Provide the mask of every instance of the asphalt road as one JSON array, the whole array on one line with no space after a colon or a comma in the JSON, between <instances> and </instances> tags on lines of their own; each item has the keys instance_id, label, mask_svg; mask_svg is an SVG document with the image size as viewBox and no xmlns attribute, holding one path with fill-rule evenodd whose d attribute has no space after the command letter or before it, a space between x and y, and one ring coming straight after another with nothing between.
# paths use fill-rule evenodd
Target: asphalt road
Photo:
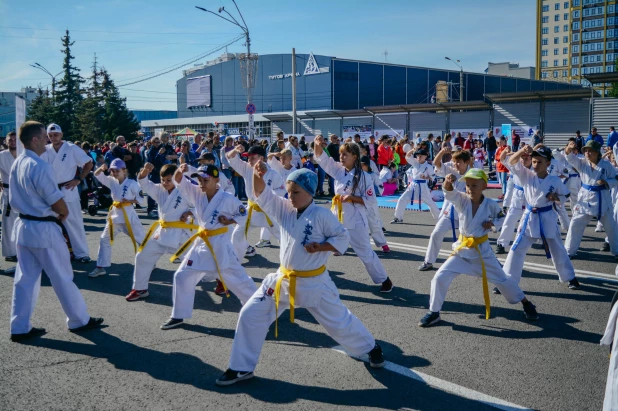
<instances>
[{"instance_id":1,"label":"asphalt road","mask_svg":"<svg viewBox=\"0 0 618 411\"><path fill-rule=\"evenodd\" d=\"M96 265L74 263L75 281L85 296L91 315L104 317L107 327L77 335L67 332L64 316L48 280L44 277L33 324L47 329L47 334L23 344L10 342L8 326L13 276L0 275L0 298L5 325L0 332L0 409L6 410L171 409L287 409L304 410L361 409L468 410L532 408L546 410L599 410L602 406L609 352L598 344L607 319L611 297L618 288L614 275L616 263L609 253L598 252L602 235L589 226L584 236L578 260L573 261L584 289L572 292L561 282L539 247L531 248L521 285L542 316L538 322L527 322L519 305L510 305L500 296L492 296L492 319L485 320L480 280L462 275L452 283L439 326L420 330L416 324L427 310L431 277L435 271L418 272L433 224L429 213L407 212L404 225L389 225L393 210L381 209L392 251L388 256L378 252L395 286L393 293L380 295L378 286L372 284L359 259L351 252L329 260L328 267L346 305L362 320L382 346L389 364L387 369L373 370L367 363L340 353L336 344L304 309L296 310L296 323L291 325L285 312L279 322L279 338L275 340L272 326L253 380L226 388L217 387L213 381L226 369L240 303L234 296L228 299L213 294L214 283L202 283L197 287L194 317L182 327L164 332L158 328L171 314L172 277L176 266L163 258L153 273L148 300L130 303L123 298L130 291L134 253L129 240L120 235L113 247L113 264L107 276L91 279L86 275ZM245 262L248 272L258 283L278 266L278 246L259 250L259 255ZM85 218L91 257L95 259L104 217ZM447 256L451 243L446 242L442 247ZM259 233L255 230L249 235L254 243ZM153 220L143 217L145 226ZM11 265L2 261L1 269Z\"/></svg>"}]
</instances>

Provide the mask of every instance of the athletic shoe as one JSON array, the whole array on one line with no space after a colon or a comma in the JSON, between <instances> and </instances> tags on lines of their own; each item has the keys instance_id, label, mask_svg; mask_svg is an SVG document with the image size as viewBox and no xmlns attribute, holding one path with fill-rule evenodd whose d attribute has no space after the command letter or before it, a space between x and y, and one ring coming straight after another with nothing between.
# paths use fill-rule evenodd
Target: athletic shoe
<instances>
[{"instance_id":1,"label":"athletic shoe","mask_svg":"<svg viewBox=\"0 0 618 411\"><path fill-rule=\"evenodd\" d=\"M500 200L503 200L505 196L503 193L502 195L498 196L499 201Z\"/></svg>"},{"instance_id":2,"label":"athletic shoe","mask_svg":"<svg viewBox=\"0 0 618 411\"><path fill-rule=\"evenodd\" d=\"M419 321L418 326L424 328L428 327L440 321L440 313L438 312L432 312L430 311Z\"/></svg>"},{"instance_id":3,"label":"athletic shoe","mask_svg":"<svg viewBox=\"0 0 618 411\"><path fill-rule=\"evenodd\" d=\"M495 253L498 254L505 254L506 252L504 246L500 245L502 244L497 244Z\"/></svg>"},{"instance_id":4,"label":"athletic shoe","mask_svg":"<svg viewBox=\"0 0 618 411\"><path fill-rule=\"evenodd\" d=\"M16 266L9 268L5 270L4 269L4 274L14 274L16 270Z\"/></svg>"},{"instance_id":5,"label":"athletic shoe","mask_svg":"<svg viewBox=\"0 0 618 411\"><path fill-rule=\"evenodd\" d=\"M228 368L221 377L216 380L216 385L221 386L226 386L234 384L240 381L246 380L250 379L254 377L254 372L249 372L235 371Z\"/></svg>"},{"instance_id":6,"label":"athletic shoe","mask_svg":"<svg viewBox=\"0 0 618 411\"><path fill-rule=\"evenodd\" d=\"M539 316L536 310L536 306L529 301L527 301L523 303L523 308L527 319L530 320L534 321L539 319Z\"/></svg>"},{"instance_id":7,"label":"athletic shoe","mask_svg":"<svg viewBox=\"0 0 618 411\"><path fill-rule=\"evenodd\" d=\"M494 287L492 291L492 293L496 295L500 295L501 294L500 290L496 287Z\"/></svg>"},{"instance_id":8,"label":"athletic shoe","mask_svg":"<svg viewBox=\"0 0 618 411\"><path fill-rule=\"evenodd\" d=\"M87 324L80 327L74 328L69 330L69 331L74 333L88 330L98 328L103 324L104 320L105 319L101 318L90 317L90 318Z\"/></svg>"},{"instance_id":9,"label":"athletic shoe","mask_svg":"<svg viewBox=\"0 0 618 411\"><path fill-rule=\"evenodd\" d=\"M604 242L600 249L600 251L606 252L610 251L610 244L608 242Z\"/></svg>"},{"instance_id":10,"label":"athletic shoe","mask_svg":"<svg viewBox=\"0 0 618 411\"><path fill-rule=\"evenodd\" d=\"M88 274L88 275L90 278L94 278L99 276L106 275L106 272L104 268L100 267L96 267L93 271Z\"/></svg>"},{"instance_id":11,"label":"athletic shoe","mask_svg":"<svg viewBox=\"0 0 618 411\"><path fill-rule=\"evenodd\" d=\"M158 212L153 210L148 213L148 216L152 218L157 218L158 216Z\"/></svg>"},{"instance_id":12,"label":"athletic shoe","mask_svg":"<svg viewBox=\"0 0 618 411\"><path fill-rule=\"evenodd\" d=\"M598 226L598 224L595 228L595 232L603 232L605 231L603 227L602 226Z\"/></svg>"},{"instance_id":13,"label":"athletic shoe","mask_svg":"<svg viewBox=\"0 0 618 411\"><path fill-rule=\"evenodd\" d=\"M85 257L78 258L75 260L81 263L88 263L92 261L90 257L89 256L85 256Z\"/></svg>"},{"instance_id":14,"label":"athletic shoe","mask_svg":"<svg viewBox=\"0 0 618 411\"><path fill-rule=\"evenodd\" d=\"M373 349L368 353L370 366L373 368L382 368L385 366L385 362L382 350L379 344L376 343Z\"/></svg>"},{"instance_id":15,"label":"athletic shoe","mask_svg":"<svg viewBox=\"0 0 618 411\"><path fill-rule=\"evenodd\" d=\"M256 248L260 248L269 247L272 245L270 241L268 240L260 240L255 246Z\"/></svg>"},{"instance_id":16,"label":"athletic shoe","mask_svg":"<svg viewBox=\"0 0 618 411\"><path fill-rule=\"evenodd\" d=\"M387 276L387 278L382 284L380 291L382 293L388 293L392 291L393 287L392 281Z\"/></svg>"},{"instance_id":17,"label":"athletic shoe","mask_svg":"<svg viewBox=\"0 0 618 411\"><path fill-rule=\"evenodd\" d=\"M223 286L223 283L218 279L216 280L217 284L216 287L214 292L215 292L216 295L226 295L226 292Z\"/></svg>"},{"instance_id":18,"label":"athletic shoe","mask_svg":"<svg viewBox=\"0 0 618 411\"><path fill-rule=\"evenodd\" d=\"M247 258L255 256L256 254L255 248L251 246L248 246L247 251L246 249L245 257L247 257Z\"/></svg>"},{"instance_id":19,"label":"athletic shoe","mask_svg":"<svg viewBox=\"0 0 618 411\"><path fill-rule=\"evenodd\" d=\"M391 251L388 245L384 245L383 247L382 245L382 249L383 253L390 253Z\"/></svg>"},{"instance_id":20,"label":"athletic shoe","mask_svg":"<svg viewBox=\"0 0 618 411\"><path fill-rule=\"evenodd\" d=\"M5 257L5 261L10 262L17 262L18 260L17 261L17 256L7 256L9 257Z\"/></svg>"},{"instance_id":21,"label":"athletic shoe","mask_svg":"<svg viewBox=\"0 0 618 411\"><path fill-rule=\"evenodd\" d=\"M384 233L388 232L387 231L385 228L386 227L382 227L383 234Z\"/></svg>"},{"instance_id":22,"label":"athletic shoe","mask_svg":"<svg viewBox=\"0 0 618 411\"><path fill-rule=\"evenodd\" d=\"M46 333L46 330L43 328L38 328L32 327L28 333L12 334L10 336L10 340L14 342L17 342L25 340L37 336L42 335Z\"/></svg>"},{"instance_id":23,"label":"athletic shoe","mask_svg":"<svg viewBox=\"0 0 618 411\"><path fill-rule=\"evenodd\" d=\"M420 271L427 271L433 268L433 264L428 263L424 262L418 267L419 272Z\"/></svg>"},{"instance_id":24,"label":"athletic shoe","mask_svg":"<svg viewBox=\"0 0 618 411\"><path fill-rule=\"evenodd\" d=\"M576 259L576 254L572 255L568 255L568 258L571 260Z\"/></svg>"},{"instance_id":25,"label":"athletic shoe","mask_svg":"<svg viewBox=\"0 0 618 411\"><path fill-rule=\"evenodd\" d=\"M333 255L334 256L342 256L342 254L338 252L334 252Z\"/></svg>"},{"instance_id":26,"label":"athletic shoe","mask_svg":"<svg viewBox=\"0 0 618 411\"><path fill-rule=\"evenodd\" d=\"M397 219L399 218L395 218L389 223L394 224L398 224L403 223L403 220Z\"/></svg>"},{"instance_id":27,"label":"athletic shoe","mask_svg":"<svg viewBox=\"0 0 618 411\"><path fill-rule=\"evenodd\" d=\"M183 324L185 320L181 319L170 318L169 320L160 327L162 330L166 330L174 328Z\"/></svg>"},{"instance_id":28,"label":"athletic shoe","mask_svg":"<svg viewBox=\"0 0 618 411\"><path fill-rule=\"evenodd\" d=\"M175 258L172 262L172 263L177 264L181 263L183 261L179 258Z\"/></svg>"},{"instance_id":29,"label":"athletic shoe","mask_svg":"<svg viewBox=\"0 0 618 411\"><path fill-rule=\"evenodd\" d=\"M148 290L133 290L125 297L127 301L136 301L140 299L144 299L149 296L149 294Z\"/></svg>"},{"instance_id":30,"label":"athletic shoe","mask_svg":"<svg viewBox=\"0 0 618 411\"><path fill-rule=\"evenodd\" d=\"M571 279L569 282L568 288L572 290L577 290L581 289L581 285L580 284L576 278Z\"/></svg>"}]
</instances>

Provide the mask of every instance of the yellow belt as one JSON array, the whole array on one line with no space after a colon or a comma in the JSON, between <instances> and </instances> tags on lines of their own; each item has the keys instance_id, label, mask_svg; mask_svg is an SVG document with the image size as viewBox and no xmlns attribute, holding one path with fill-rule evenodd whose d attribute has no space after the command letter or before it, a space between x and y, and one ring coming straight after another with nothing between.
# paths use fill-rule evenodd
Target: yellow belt
<instances>
[{"instance_id":1,"label":"yellow belt","mask_svg":"<svg viewBox=\"0 0 618 411\"><path fill-rule=\"evenodd\" d=\"M113 222L111 213L114 208L118 208L122 210L125 224L127 228L128 234L131 239L134 246L134 252L137 252L137 244L133 232L132 227L130 223L126 212L124 207L128 206L132 206L133 203L129 202L124 202L114 201L112 205L109 210L107 220L110 227L110 244L113 244L114 240L114 233Z\"/></svg>"},{"instance_id":2,"label":"yellow belt","mask_svg":"<svg viewBox=\"0 0 618 411\"><path fill-rule=\"evenodd\" d=\"M137 251L139 252L143 250L150 238L159 225L163 229L171 228L178 229L182 229L199 230L200 227L197 225L191 224L181 221L176 221L170 222L159 220L152 224L147 233L144 239L140 245Z\"/></svg>"},{"instance_id":3,"label":"yellow belt","mask_svg":"<svg viewBox=\"0 0 618 411\"><path fill-rule=\"evenodd\" d=\"M289 279L289 298L290 320L294 324L294 309L296 285L296 277L306 278L317 276L325 272L326 268L324 265L314 270L306 271L290 270L280 266L279 270L283 275L278 279L276 283L274 297L275 295L276 315L276 320L275 337L278 338L278 310L280 299L281 285L284 279Z\"/></svg>"},{"instance_id":4,"label":"yellow belt","mask_svg":"<svg viewBox=\"0 0 618 411\"><path fill-rule=\"evenodd\" d=\"M261 208L258 204L250 200L248 200L248 213L247 220L245 228L245 239L247 236L253 212L254 211L263 213L268 223L272 228L273 224L272 222L268 216Z\"/></svg>"},{"instance_id":5,"label":"yellow belt","mask_svg":"<svg viewBox=\"0 0 618 411\"><path fill-rule=\"evenodd\" d=\"M342 195L338 194L332 198L331 212L337 209L337 213L338 221L343 224L343 206Z\"/></svg>"},{"instance_id":6,"label":"yellow belt","mask_svg":"<svg viewBox=\"0 0 618 411\"><path fill-rule=\"evenodd\" d=\"M470 248L474 248L478 253L480 257L481 261L482 277L482 281L484 300L486 311L486 319L490 319L490 298L488 288L488 284L487 279L486 270L481 252L478 246L488 240L488 235L480 237L464 237L461 233L459 236L460 245L456 247L452 254L449 257L449 258L457 253L461 249L465 247Z\"/></svg>"},{"instance_id":7,"label":"yellow belt","mask_svg":"<svg viewBox=\"0 0 618 411\"><path fill-rule=\"evenodd\" d=\"M198 237L202 239L210 251L215 263L219 277L225 291L227 297L229 297L229 293L226 285L221 274L217 259L209 239L211 237L223 234L228 232L228 227L226 226L213 230L209 230L200 228L198 232L189 238L176 252L170 259L170 262L172 262L186 251L186 250Z\"/></svg>"}]
</instances>

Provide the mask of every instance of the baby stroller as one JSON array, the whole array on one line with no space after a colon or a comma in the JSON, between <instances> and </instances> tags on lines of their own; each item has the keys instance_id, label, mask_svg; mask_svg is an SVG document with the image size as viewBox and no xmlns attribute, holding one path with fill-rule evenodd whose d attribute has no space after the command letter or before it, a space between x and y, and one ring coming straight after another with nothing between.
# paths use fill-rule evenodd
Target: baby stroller
<instances>
[{"instance_id":1,"label":"baby stroller","mask_svg":"<svg viewBox=\"0 0 618 411\"><path fill-rule=\"evenodd\" d=\"M110 189L100 184L92 177L92 181L88 181L89 189L88 198L93 200L93 204L88 206L88 214L92 216L96 216L99 208L108 209L112 206L113 201Z\"/></svg>"}]
</instances>

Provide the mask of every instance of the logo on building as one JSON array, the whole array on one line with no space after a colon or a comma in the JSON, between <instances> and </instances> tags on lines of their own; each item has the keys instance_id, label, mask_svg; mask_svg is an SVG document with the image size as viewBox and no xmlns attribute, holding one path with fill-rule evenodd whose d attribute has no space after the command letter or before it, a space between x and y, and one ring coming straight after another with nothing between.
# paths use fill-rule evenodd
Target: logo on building
<instances>
[{"instance_id":1,"label":"logo on building","mask_svg":"<svg viewBox=\"0 0 618 411\"><path fill-rule=\"evenodd\" d=\"M303 75L310 75L324 73L329 72L329 67L320 68L318 65L313 53L310 53L308 61L304 72Z\"/></svg>"}]
</instances>

